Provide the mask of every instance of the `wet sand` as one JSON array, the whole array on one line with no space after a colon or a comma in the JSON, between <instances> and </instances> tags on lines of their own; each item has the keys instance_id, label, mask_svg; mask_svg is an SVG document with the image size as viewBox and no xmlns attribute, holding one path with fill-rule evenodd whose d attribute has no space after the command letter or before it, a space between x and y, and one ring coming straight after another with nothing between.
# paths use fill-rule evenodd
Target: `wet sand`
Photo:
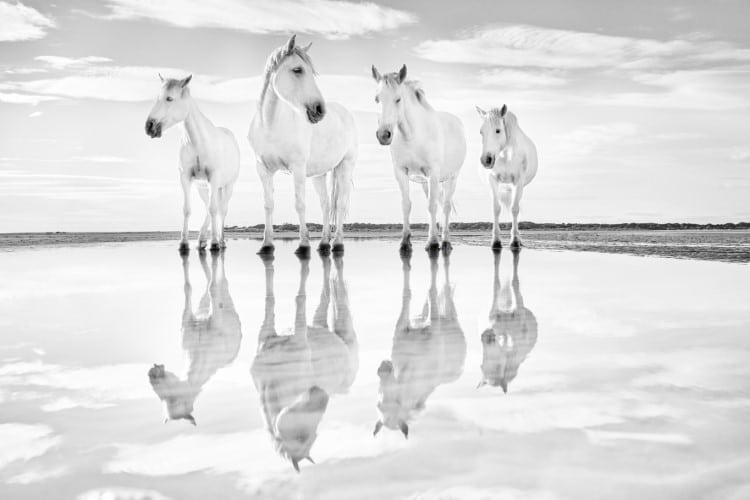
<instances>
[{"instance_id":1,"label":"wet sand","mask_svg":"<svg viewBox=\"0 0 750 500\"><path fill-rule=\"evenodd\" d=\"M743 263L750 263L750 231L746 230L528 230L522 232L525 247L537 249L583 251ZM179 232L96 232L0 233L0 250L57 245L87 245L100 243L179 240ZM466 231L454 231L453 236L457 242L482 246L490 246L490 236L488 232ZM397 232L376 231L372 232L348 232L346 237L355 240L369 239L382 240L397 240L401 235ZM226 233L229 240L261 240L261 232L230 231ZM294 240L298 235L294 232L278 232L275 237L281 241ZM426 232L415 231L413 237L415 244L420 245L426 238ZM194 246L198 233L193 232L190 236ZM313 246L320 234L312 232ZM507 243L507 235L503 235L503 241Z\"/></svg>"}]
</instances>

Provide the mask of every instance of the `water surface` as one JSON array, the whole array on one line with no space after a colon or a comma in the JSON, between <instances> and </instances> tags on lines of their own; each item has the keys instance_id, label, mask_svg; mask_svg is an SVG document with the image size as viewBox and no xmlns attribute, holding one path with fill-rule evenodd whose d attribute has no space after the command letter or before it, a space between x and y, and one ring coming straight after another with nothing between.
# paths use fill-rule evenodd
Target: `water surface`
<instances>
[{"instance_id":1,"label":"water surface","mask_svg":"<svg viewBox=\"0 0 750 500\"><path fill-rule=\"evenodd\" d=\"M292 243L279 243L273 262L256 257L257 241L234 241L223 257L178 256L175 242L146 242L12 250L1 255L0 273L0 498L337 498L545 498L750 498L750 286L750 267L739 264L607 254L525 249L518 258L506 250L497 258L485 247L457 245L450 259L431 260L420 250L407 262L398 257L395 241L349 241L344 259L296 259Z\"/></svg>"}]
</instances>

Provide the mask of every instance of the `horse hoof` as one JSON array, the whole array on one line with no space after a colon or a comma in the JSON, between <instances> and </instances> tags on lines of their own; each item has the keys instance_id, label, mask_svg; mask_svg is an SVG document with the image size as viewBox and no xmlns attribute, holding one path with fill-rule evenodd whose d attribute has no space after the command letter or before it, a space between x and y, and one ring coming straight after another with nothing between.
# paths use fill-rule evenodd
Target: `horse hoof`
<instances>
[{"instance_id":1,"label":"horse hoof","mask_svg":"<svg viewBox=\"0 0 750 500\"><path fill-rule=\"evenodd\" d=\"M187 255L189 252L189 244L186 242L181 242L178 248L178 251L180 255Z\"/></svg>"},{"instance_id":2,"label":"horse hoof","mask_svg":"<svg viewBox=\"0 0 750 500\"><path fill-rule=\"evenodd\" d=\"M210 246L210 252L213 253L217 253L221 251L221 247L219 243L217 242L212 242Z\"/></svg>"},{"instance_id":3,"label":"horse hoof","mask_svg":"<svg viewBox=\"0 0 750 500\"><path fill-rule=\"evenodd\" d=\"M493 252L500 252L502 249L502 244L500 240L496 240L492 242L491 247L491 248Z\"/></svg>"},{"instance_id":4,"label":"horse hoof","mask_svg":"<svg viewBox=\"0 0 750 500\"><path fill-rule=\"evenodd\" d=\"M399 252L402 257L407 256L411 256L412 252L412 247L411 243L402 243L399 248Z\"/></svg>"},{"instance_id":5,"label":"horse hoof","mask_svg":"<svg viewBox=\"0 0 750 500\"><path fill-rule=\"evenodd\" d=\"M511 241L510 246L511 250L514 251L520 251L522 246L521 240L516 238Z\"/></svg>"},{"instance_id":6,"label":"horse hoof","mask_svg":"<svg viewBox=\"0 0 750 500\"><path fill-rule=\"evenodd\" d=\"M335 243L332 248L333 254L339 256L344 254L344 244L342 243Z\"/></svg>"},{"instance_id":7,"label":"horse hoof","mask_svg":"<svg viewBox=\"0 0 750 500\"><path fill-rule=\"evenodd\" d=\"M299 258L304 259L308 259L310 256L310 246L306 246L300 245L294 252Z\"/></svg>"},{"instance_id":8,"label":"horse hoof","mask_svg":"<svg viewBox=\"0 0 750 500\"><path fill-rule=\"evenodd\" d=\"M318 253L322 256L327 256L330 254L331 250L331 245L328 243L323 243L321 242L318 247Z\"/></svg>"},{"instance_id":9,"label":"horse hoof","mask_svg":"<svg viewBox=\"0 0 750 500\"><path fill-rule=\"evenodd\" d=\"M207 246L207 240L199 240L198 245L198 249L201 250L205 250Z\"/></svg>"},{"instance_id":10,"label":"horse hoof","mask_svg":"<svg viewBox=\"0 0 750 500\"><path fill-rule=\"evenodd\" d=\"M448 241L444 241L442 244L442 250L445 255L449 255L451 253L453 248L451 243Z\"/></svg>"},{"instance_id":11,"label":"horse hoof","mask_svg":"<svg viewBox=\"0 0 750 500\"><path fill-rule=\"evenodd\" d=\"M264 244L266 245L261 246L260 250L256 253L259 255L264 256L273 255L275 248L273 244Z\"/></svg>"}]
</instances>

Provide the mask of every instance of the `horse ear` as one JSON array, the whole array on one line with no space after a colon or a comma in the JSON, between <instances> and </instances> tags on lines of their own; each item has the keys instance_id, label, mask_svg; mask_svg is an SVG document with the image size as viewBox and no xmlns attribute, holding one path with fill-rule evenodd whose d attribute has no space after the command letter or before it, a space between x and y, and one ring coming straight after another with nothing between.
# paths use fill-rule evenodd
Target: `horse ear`
<instances>
[{"instance_id":1,"label":"horse ear","mask_svg":"<svg viewBox=\"0 0 750 500\"><path fill-rule=\"evenodd\" d=\"M291 54L295 46L296 36L296 34L293 34L288 41L286 47L286 52L287 54Z\"/></svg>"},{"instance_id":2,"label":"horse ear","mask_svg":"<svg viewBox=\"0 0 750 500\"><path fill-rule=\"evenodd\" d=\"M300 473L299 463L299 459L293 458L292 459L292 464L296 472Z\"/></svg>"},{"instance_id":3,"label":"horse ear","mask_svg":"<svg viewBox=\"0 0 750 500\"><path fill-rule=\"evenodd\" d=\"M161 74L162 73L158 73L158 76L161 82L163 83L165 79L164 78Z\"/></svg>"},{"instance_id":4,"label":"horse ear","mask_svg":"<svg viewBox=\"0 0 750 500\"><path fill-rule=\"evenodd\" d=\"M186 416L185 415L184 419L188 421L194 426L196 426L197 425L194 417L190 414Z\"/></svg>"},{"instance_id":5,"label":"horse ear","mask_svg":"<svg viewBox=\"0 0 750 500\"><path fill-rule=\"evenodd\" d=\"M400 70L398 74L398 80L399 84L404 82L406 78L407 74L407 68L405 64L404 64Z\"/></svg>"},{"instance_id":6,"label":"horse ear","mask_svg":"<svg viewBox=\"0 0 750 500\"><path fill-rule=\"evenodd\" d=\"M477 386L476 389L478 389L488 384L486 380L481 380Z\"/></svg>"},{"instance_id":7,"label":"horse ear","mask_svg":"<svg viewBox=\"0 0 750 500\"><path fill-rule=\"evenodd\" d=\"M405 438L406 439L408 439L408 435L409 431L407 423L404 421L402 421L399 427Z\"/></svg>"},{"instance_id":8,"label":"horse ear","mask_svg":"<svg viewBox=\"0 0 750 500\"><path fill-rule=\"evenodd\" d=\"M504 117L507 112L507 106L505 103L502 107L500 113L502 118L503 117Z\"/></svg>"},{"instance_id":9,"label":"horse ear","mask_svg":"<svg viewBox=\"0 0 750 500\"><path fill-rule=\"evenodd\" d=\"M192 74L190 75L181 81L181 88L185 88L190 82L192 78Z\"/></svg>"},{"instance_id":10,"label":"horse ear","mask_svg":"<svg viewBox=\"0 0 750 500\"><path fill-rule=\"evenodd\" d=\"M478 106L475 106L476 109L479 115L482 119L485 119L487 115L487 111L484 110Z\"/></svg>"},{"instance_id":11,"label":"horse ear","mask_svg":"<svg viewBox=\"0 0 750 500\"><path fill-rule=\"evenodd\" d=\"M376 436L381 429L383 425L382 421L378 420L375 425L374 431L373 432L373 436Z\"/></svg>"},{"instance_id":12,"label":"horse ear","mask_svg":"<svg viewBox=\"0 0 750 500\"><path fill-rule=\"evenodd\" d=\"M302 48L301 50L306 53L308 52L312 45L312 42L309 42L308 44L303 47Z\"/></svg>"},{"instance_id":13,"label":"horse ear","mask_svg":"<svg viewBox=\"0 0 750 500\"><path fill-rule=\"evenodd\" d=\"M376 82L380 82L382 80L382 76L374 65L372 65L371 69L373 78Z\"/></svg>"},{"instance_id":14,"label":"horse ear","mask_svg":"<svg viewBox=\"0 0 750 500\"><path fill-rule=\"evenodd\" d=\"M313 464L315 464L314 460L308 455L304 458L306 459L312 463Z\"/></svg>"},{"instance_id":15,"label":"horse ear","mask_svg":"<svg viewBox=\"0 0 750 500\"><path fill-rule=\"evenodd\" d=\"M500 383L500 385L504 393L507 394L508 386L506 381L504 380L503 379Z\"/></svg>"}]
</instances>

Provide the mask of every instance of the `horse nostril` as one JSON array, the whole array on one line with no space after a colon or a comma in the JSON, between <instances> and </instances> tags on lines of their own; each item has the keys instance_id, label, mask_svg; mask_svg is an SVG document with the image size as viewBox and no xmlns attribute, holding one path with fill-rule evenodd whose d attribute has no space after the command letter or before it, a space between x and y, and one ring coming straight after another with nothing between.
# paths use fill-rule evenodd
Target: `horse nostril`
<instances>
[{"instance_id":1,"label":"horse nostril","mask_svg":"<svg viewBox=\"0 0 750 500\"><path fill-rule=\"evenodd\" d=\"M483 163L488 166L490 166L492 163L493 159L491 155L488 155L483 158Z\"/></svg>"},{"instance_id":2,"label":"horse nostril","mask_svg":"<svg viewBox=\"0 0 750 500\"><path fill-rule=\"evenodd\" d=\"M316 115L321 116L325 113L324 107L323 107L322 103L317 103L315 107L315 111Z\"/></svg>"},{"instance_id":3,"label":"horse nostril","mask_svg":"<svg viewBox=\"0 0 750 500\"><path fill-rule=\"evenodd\" d=\"M386 140L391 138L391 134L390 130L385 130L383 134Z\"/></svg>"}]
</instances>

